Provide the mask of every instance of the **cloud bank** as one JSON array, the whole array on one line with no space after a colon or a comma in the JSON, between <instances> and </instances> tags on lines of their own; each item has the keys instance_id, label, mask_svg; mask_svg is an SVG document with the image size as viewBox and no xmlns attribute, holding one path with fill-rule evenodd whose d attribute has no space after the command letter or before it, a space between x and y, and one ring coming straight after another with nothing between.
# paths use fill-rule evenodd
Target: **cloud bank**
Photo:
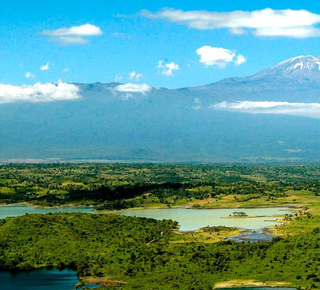
<instances>
[{"instance_id":1,"label":"cloud bank","mask_svg":"<svg viewBox=\"0 0 320 290\"><path fill-rule=\"evenodd\" d=\"M215 104L210 106L211 109L216 110L221 110L225 111L246 113L255 114L277 114L298 116L302 116L316 118L320 118L320 103L294 103L286 102L256 101L241 101L239 102L223 102Z\"/></svg>"},{"instance_id":2,"label":"cloud bank","mask_svg":"<svg viewBox=\"0 0 320 290\"><path fill-rule=\"evenodd\" d=\"M46 102L59 101L79 99L80 97L79 92L79 88L73 84L69 84L61 82L56 83L58 84L44 83L46 84L37 83L33 85L14 86L12 85L0 84L0 104L8 103L23 102L34 102L32 103L41 102Z\"/></svg>"},{"instance_id":3,"label":"cloud bank","mask_svg":"<svg viewBox=\"0 0 320 290\"><path fill-rule=\"evenodd\" d=\"M52 40L60 42L60 43L65 45L74 44L84 44L88 43L88 39L84 37L93 36L98 36L103 34L103 33L100 28L94 25L88 24L84 24L84 25L69 27L71 28L62 28L55 30L49 30L43 31L43 34L50 36Z\"/></svg>"},{"instance_id":4,"label":"cloud bank","mask_svg":"<svg viewBox=\"0 0 320 290\"><path fill-rule=\"evenodd\" d=\"M235 65L239 65L243 64L246 60L246 58L242 55L236 55L236 52L228 49L208 46L203 46L197 50L196 53L201 56L200 57L200 62L207 66L217 66L220 68L225 68L228 63L234 63Z\"/></svg>"},{"instance_id":5,"label":"cloud bank","mask_svg":"<svg viewBox=\"0 0 320 290\"><path fill-rule=\"evenodd\" d=\"M118 95L121 100L126 101L132 98L134 98L134 94L136 94L138 93L142 95L146 95L148 92L152 90L152 87L146 84L140 84L126 83L128 84L123 84L119 85L114 88L115 92L120 93L119 95Z\"/></svg>"},{"instance_id":6,"label":"cloud bank","mask_svg":"<svg viewBox=\"0 0 320 290\"><path fill-rule=\"evenodd\" d=\"M251 11L214 12L206 11L187 11L172 9L164 9L156 14L146 10L141 11L141 15L148 18L161 19L171 22L185 25L190 28L202 30L209 30L225 28L229 29L230 33L238 35L243 34L249 31L257 36L290 37L297 38L320 37L320 29L315 26L320 23L320 15L304 10L293 10L289 9L283 10L274 10L266 7L266 9Z\"/></svg>"},{"instance_id":7,"label":"cloud bank","mask_svg":"<svg viewBox=\"0 0 320 290\"><path fill-rule=\"evenodd\" d=\"M136 84L128 83L126 84L119 85L114 89L118 92L136 93L146 94L147 93L153 88L146 84Z\"/></svg>"}]
</instances>

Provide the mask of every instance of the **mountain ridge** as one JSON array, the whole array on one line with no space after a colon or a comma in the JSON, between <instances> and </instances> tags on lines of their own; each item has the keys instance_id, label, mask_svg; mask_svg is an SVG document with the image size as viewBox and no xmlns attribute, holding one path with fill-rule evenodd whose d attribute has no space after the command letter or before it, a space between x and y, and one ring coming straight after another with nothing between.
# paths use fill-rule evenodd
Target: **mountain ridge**
<instances>
[{"instance_id":1,"label":"mountain ridge","mask_svg":"<svg viewBox=\"0 0 320 290\"><path fill-rule=\"evenodd\" d=\"M68 101L32 103L23 102L0 105L0 160L32 158L58 158L54 160L81 160L85 159L96 160L101 159L142 162L249 162L290 161L294 162L320 160L320 121L316 118L320 101L320 86L317 78L305 79L303 75L297 74L292 77L277 76L278 71L273 71L275 78L265 76L258 79L242 78L230 78L204 86L176 89L156 88L143 92L117 91L117 87L124 84L114 82L108 83L78 84L82 98ZM242 102L253 107L252 111L221 110L229 104L238 104ZM302 104L302 107L286 107L271 114L272 107L278 104ZM280 63L282 68L293 66L294 71L298 71L301 58L291 62ZM264 102L268 103L267 109L255 110ZM312 118L300 113L311 109ZM295 115L287 115L288 110L292 111ZM224 106L212 106L223 102ZM319 71L311 70L315 75Z\"/></svg>"}]
</instances>

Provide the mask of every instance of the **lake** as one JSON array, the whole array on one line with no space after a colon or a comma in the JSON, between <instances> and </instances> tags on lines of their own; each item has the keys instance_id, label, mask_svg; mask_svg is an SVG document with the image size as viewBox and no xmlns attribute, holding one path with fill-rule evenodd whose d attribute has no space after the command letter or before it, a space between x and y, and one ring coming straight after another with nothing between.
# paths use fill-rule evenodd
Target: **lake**
<instances>
[{"instance_id":1,"label":"lake","mask_svg":"<svg viewBox=\"0 0 320 290\"><path fill-rule=\"evenodd\" d=\"M276 220L279 217L273 217L276 216L293 213L292 209L285 207L277 207L275 208L254 208L202 209L174 208L170 209L155 209L151 208L147 209L132 209L122 210L115 212L122 215L152 218L160 220L163 219L171 219L176 221L179 223L181 231L192 231L207 226L220 226L237 227L247 229L256 230L279 224ZM73 212L90 213L94 211L94 208L90 207L43 208L37 208L25 205L6 205L4 206L0 206L0 219L8 217L20 216L25 214L40 213L42 214L58 212ZM244 212L249 216L259 216L257 217L242 217L230 218L229 216L233 214L233 212L240 212L240 211Z\"/></svg>"},{"instance_id":2,"label":"lake","mask_svg":"<svg viewBox=\"0 0 320 290\"><path fill-rule=\"evenodd\" d=\"M75 290L74 284L79 282L76 275L76 272L68 270L59 271L57 270L39 270L41 271L23 272L18 272L17 274L13 274L9 272L4 271L0 271L0 278L1 284L0 288L3 290L22 290L20 289L29 290L58 290Z\"/></svg>"},{"instance_id":3,"label":"lake","mask_svg":"<svg viewBox=\"0 0 320 290\"><path fill-rule=\"evenodd\" d=\"M0 206L0 219L2 219L8 217L20 216L26 214L26 213L31 214L36 213L47 214L45 213L64 212L76 212L89 213L94 211L94 208L90 207L77 207L55 208L37 208L25 205L7 205L3 206Z\"/></svg>"},{"instance_id":4,"label":"lake","mask_svg":"<svg viewBox=\"0 0 320 290\"><path fill-rule=\"evenodd\" d=\"M193 231L206 226L216 226L239 227L239 228L256 230L279 224L276 219L280 217L274 217L274 215L283 215L293 213L292 209L285 207L278 207L274 208L253 208L203 209L174 208L168 209L131 209L116 211L123 215L159 219L157 220L166 219L171 219L177 221L180 226L180 231ZM232 212L244 212L249 216L260 216L258 217L242 217L230 218L228 217L234 213Z\"/></svg>"}]
</instances>

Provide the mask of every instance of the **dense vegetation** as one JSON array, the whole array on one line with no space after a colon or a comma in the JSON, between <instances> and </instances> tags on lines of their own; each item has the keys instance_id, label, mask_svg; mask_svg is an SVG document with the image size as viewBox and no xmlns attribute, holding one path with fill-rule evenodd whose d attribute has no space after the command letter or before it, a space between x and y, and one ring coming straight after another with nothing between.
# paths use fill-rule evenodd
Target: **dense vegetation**
<instances>
[{"instance_id":1,"label":"dense vegetation","mask_svg":"<svg viewBox=\"0 0 320 290\"><path fill-rule=\"evenodd\" d=\"M99 209L105 209L109 210L143 206L164 206L168 207L188 204L197 207L242 206L261 206L267 203L274 204L298 204L304 202L294 197L297 195L311 198L318 197L320 190L320 166L305 165L295 166L273 166L215 165L170 165L148 164L9 164L0 166L0 203L7 203L26 202L42 206L53 206L70 204L95 205ZM306 203L315 201L310 200Z\"/></svg>"},{"instance_id":2,"label":"dense vegetation","mask_svg":"<svg viewBox=\"0 0 320 290\"><path fill-rule=\"evenodd\" d=\"M111 280L126 282L113 287L124 289L211 289L216 282L232 279L256 279L260 281L280 281L291 282L295 285L307 289L318 289L320 285L320 229L316 227L304 233L293 236L286 239L277 238L270 243L241 244L230 241L210 244L202 243L172 243L175 233L176 223L172 221L157 221L150 219L127 217L114 215L72 214L59 214L42 215L37 214L5 219L1 221L0 232L0 269L6 269L67 268L76 270L80 276L106 276Z\"/></svg>"},{"instance_id":3,"label":"dense vegetation","mask_svg":"<svg viewBox=\"0 0 320 290\"><path fill-rule=\"evenodd\" d=\"M80 214L36 214L0 220L0 269L13 270L43 268L73 269L82 277L108 277L111 281L121 281L112 287L122 289L210 289L218 282L237 279L288 282L303 289L320 289L320 231L318 227L320 223L320 166L312 165L288 166L197 165L119 164L0 164L0 203L10 203L25 202L40 206L77 205L92 205L101 210L110 210L142 206L170 207L185 205L196 207L232 207L290 205L299 206L300 210L294 214L285 216L285 225L276 227L272 230L281 236L268 243L241 244L230 241L222 241L224 237L234 235L239 229L222 227L207 227L196 233L176 233L177 223L173 221L160 221L114 215ZM234 216L244 216L243 211L235 209Z\"/></svg>"}]
</instances>

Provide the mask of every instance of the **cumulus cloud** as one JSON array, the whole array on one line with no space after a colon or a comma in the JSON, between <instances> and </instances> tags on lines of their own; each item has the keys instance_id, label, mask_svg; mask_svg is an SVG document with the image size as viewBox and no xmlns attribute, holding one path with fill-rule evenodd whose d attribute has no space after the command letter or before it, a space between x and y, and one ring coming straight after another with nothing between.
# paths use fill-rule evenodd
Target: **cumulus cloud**
<instances>
[{"instance_id":1,"label":"cumulus cloud","mask_svg":"<svg viewBox=\"0 0 320 290\"><path fill-rule=\"evenodd\" d=\"M89 24L85 24L83 25L77 26L73 26L69 28L62 28L54 30L47 30L43 31L43 34L50 36L52 40L60 42L62 44L68 45L71 44L84 44L88 43L88 39L84 37L103 35L103 33L100 28L94 25Z\"/></svg>"},{"instance_id":2,"label":"cumulus cloud","mask_svg":"<svg viewBox=\"0 0 320 290\"><path fill-rule=\"evenodd\" d=\"M242 55L236 55L236 52L228 49L216 47L206 46L202 46L201 48L197 49L196 53L201 56L200 57L200 62L207 66L217 66L220 68L225 68L228 63L235 63L236 65L240 65L246 61L246 58Z\"/></svg>"},{"instance_id":3,"label":"cumulus cloud","mask_svg":"<svg viewBox=\"0 0 320 290\"><path fill-rule=\"evenodd\" d=\"M246 33L248 31L257 36L278 36L298 38L320 37L320 29L316 27L320 22L320 15L304 10L293 10L289 9L283 10L275 10L268 8L262 10L248 11L214 12L206 11L187 11L172 9L165 9L156 13L152 13L144 9L141 13L144 17L158 19L163 19L172 22L188 26L190 28L202 30L219 29L224 28L229 29L230 33L238 35Z\"/></svg>"},{"instance_id":4,"label":"cumulus cloud","mask_svg":"<svg viewBox=\"0 0 320 290\"><path fill-rule=\"evenodd\" d=\"M173 62L168 63L164 63L167 62L163 60L159 60L158 63L157 68L159 68L163 69L162 72L162 74L169 76L172 76L174 70L178 70L180 69L179 65Z\"/></svg>"},{"instance_id":5,"label":"cumulus cloud","mask_svg":"<svg viewBox=\"0 0 320 290\"><path fill-rule=\"evenodd\" d=\"M129 73L129 79L132 80L140 81L141 77L142 79L142 74L139 74L134 71L133 71Z\"/></svg>"},{"instance_id":6,"label":"cumulus cloud","mask_svg":"<svg viewBox=\"0 0 320 290\"><path fill-rule=\"evenodd\" d=\"M47 62L46 65L40 67L40 70L43 71L49 70L49 68L50 62Z\"/></svg>"},{"instance_id":7,"label":"cumulus cloud","mask_svg":"<svg viewBox=\"0 0 320 290\"><path fill-rule=\"evenodd\" d=\"M35 76L35 75L29 72L26 72L25 75L25 77L29 79L33 79Z\"/></svg>"},{"instance_id":8,"label":"cumulus cloud","mask_svg":"<svg viewBox=\"0 0 320 290\"><path fill-rule=\"evenodd\" d=\"M246 62L246 57L242 56L244 55L239 55L235 58L237 59L234 61L236 65L240 65Z\"/></svg>"},{"instance_id":9,"label":"cumulus cloud","mask_svg":"<svg viewBox=\"0 0 320 290\"><path fill-rule=\"evenodd\" d=\"M78 36L91 36L102 35L102 32L100 28L94 25L88 24L84 24L84 25L69 27L71 28L62 28L55 30L49 30L43 31L43 34L51 36L71 36L69 35Z\"/></svg>"},{"instance_id":10,"label":"cumulus cloud","mask_svg":"<svg viewBox=\"0 0 320 290\"><path fill-rule=\"evenodd\" d=\"M76 85L64 83L60 81L56 84L46 83L45 84L37 83L33 85L14 86L12 85L0 84L0 104L6 103L25 102L47 102L69 100L80 99L79 89Z\"/></svg>"},{"instance_id":11,"label":"cumulus cloud","mask_svg":"<svg viewBox=\"0 0 320 290\"><path fill-rule=\"evenodd\" d=\"M223 102L215 104L210 106L211 109L216 110L221 110L233 112L237 112L255 114L278 114L287 115L302 116L316 118L320 118L320 103L292 103L288 102L258 101L240 101L238 102Z\"/></svg>"},{"instance_id":12,"label":"cumulus cloud","mask_svg":"<svg viewBox=\"0 0 320 290\"><path fill-rule=\"evenodd\" d=\"M128 84L119 85L114 89L118 92L134 93L138 93L145 94L152 90L151 89L153 88L146 84L138 84L126 83Z\"/></svg>"}]
</instances>

